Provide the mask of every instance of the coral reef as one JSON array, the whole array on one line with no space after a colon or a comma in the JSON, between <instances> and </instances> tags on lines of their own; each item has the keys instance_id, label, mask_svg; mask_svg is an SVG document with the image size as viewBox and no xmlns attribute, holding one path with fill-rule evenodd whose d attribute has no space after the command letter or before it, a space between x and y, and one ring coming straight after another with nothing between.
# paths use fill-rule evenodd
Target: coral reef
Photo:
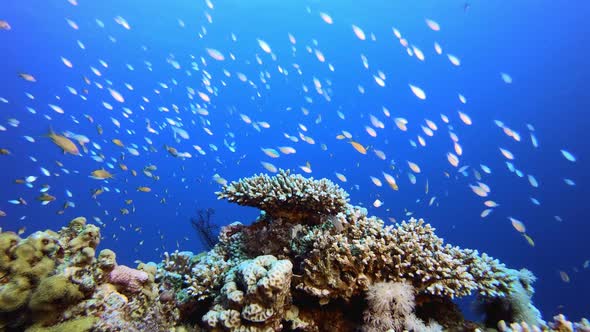
<instances>
[{"instance_id":1,"label":"coral reef","mask_svg":"<svg viewBox=\"0 0 590 332\"><path fill-rule=\"evenodd\" d=\"M270 177L265 174L261 174L224 185L221 191L217 193L218 198L222 198L241 205L256 207L264 211L274 218L283 218L290 221L301 223L315 223L323 215L334 214L341 210L348 202L348 194L328 179L315 180L311 178L306 178L300 175L294 175L287 171L281 169L276 176Z\"/></svg>"},{"instance_id":2,"label":"coral reef","mask_svg":"<svg viewBox=\"0 0 590 332\"><path fill-rule=\"evenodd\" d=\"M133 269L123 265L117 265L113 269L109 274L108 279L110 283L120 286L122 290L132 293L136 293L141 291L145 283L149 280L149 276L146 272L139 270Z\"/></svg>"},{"instance_id":3,"label":"coral reef","mask_svg":"<svg viewBox=\"0 0 590 332\"><path fill-rule=\"evenodd\" d=\"M275 303L275 307L267 312L269 317L282 312L290 328L307 331L321 330L322 317L309 308L339 308L346 311L372 313L362 307L372 304L370 299L362 301L364 296L378 285L397 285L398 294L406 294L407 305L398 308L396 299L389 299L389 306L381 316L392 315L389 322L382 323L366 318L368 330L377 330L386 327L396 330L437 330L443 327L461 329L457 324L476 325L463 320L459 310L451 303L453 298L475 294L489 302L515 303L520 300L524 306L514 309L520 314L504 315L505 319L525 319L532 324L541 322L531 301L533 276L529 273L508 269L497 260L473 250L460 248L446 244L434 234L434 228L422 220L413 219L394 226L385 226L382 220L367 216L366 209L347 204L347 196L338 188L321 180L306 179L282 171L274 177L260 175L228 184L217 196L239 204L254 206L264 210L256 222L249 226L235 223L222 228L217 246L197 260L187 260L177 253L173 256L180 264L166 263L160 266L162 285L173 285L172 291L203 317L206 328L221 328L227 330L278 330L281 325L275 322L252 322L247 319L249 312L244 313L243 294L249 289L244 281L236 282L236 271L262 257L272 257L277 260L291 262L292 268L291 288L279 297L290 301ZM362 313L354 318L342 316L342 321L332 323L350 330L363 324ZM439 321L426 325L433 317L428 315L441 311L452 313L447 317L437 315ZM179 282L164 282L176 275L186 276ZM266 306L257 306L257 313L264 314ZM260 267L259 278L267 271ZM495 325L498 320L486 323Z\"/></svg>"},{"instance_id":4,"label":"coral reef","mask_svg":"<svg viewBox=\"0 0 590 332\"><path fill-rule=\"evenodd\" d=\"M251 260L245 260L227 272L224 284L214 302L213 308L203 317L203 321L211 328L220 327L231 330L247 330L274 331L282 329L281 321L284 316L284 312L290 296L290 284L292 273L292 263L288 260L278 260L273 256L268 255L257 257Z\"/></svg>"},{"instance_id":5,"label":"coral reef","mask_svg":"<svg viewBox=\"0 0 590 332\"><path fill-rule=\"evenodd\" d=\"M590 332L590 322L585 318L578 322L570 322L562 313L553 317L553 321L547 323L535 324L529 324L525 322L507 324L506 322L502 320L498 322L497 327L499 332L530 332L528 331L537 332L545 331L554 332Z\"/></svg>"},{"instance_id":6,"label":"coral reef","mask_svg":"<svg viewBox=\"0 0 590 332\"><path fill-rule=\"evenodd\" d=\"M100 241L100 232L97 226L86 224L86 218L80 217L73 220L57 233L52 231L36 232L24 239L11 232L0 232L0 331L9 330L21 330L28 327L27 331L113 331L117 330L132 331L160 331L175 326L177 316L175 306L157 301L158 291L154 282L155 266L141 266L137 269L117 265L114 252L104 249L95 259L95 251Z\"/></svg>"},{"instance_id":7,"label":"coral reef","mask_svg":"<svg viewBox=\"0 0 590 332\"><path fill-rule=\"evenodd\" d=\"M212 249L217 242L217 233L219 229L219 226L212 222L211 219L215 212L215 209L209 208L205 210L198 210L197 212L198 216L192 217L190 219L191 226L192 226L201 241L205 246L207 250Z\"/></svg>"},{"instance_id":8,"label":"coral reef","mask_svg":"<svg viewBox=\"0 0 590 332\"><path fill-rule=\"evenodd\" d=\"M294 238L295 254L302 259L300 271L303 275L296 287L320 299L320 303L326 303L334 298L347 298L366 290L370 284L381 281L410 281L418 294L428 294L453 298L468 295L475 291L486 297L504 296L508 291L514 279L504 265L484 254L480 255L475 251L444 245L443 240L434 235L434 229L422 220L412 219L397 226L383 227L383 221L373 217L367 217L365 209L349 206L347 210L331 220L341 225L337 227L330 227L326 224L315 227L303 227L303 236Z\"/></svg>"},{"instance_id":9,"label":"coral reef","mask_svg":"<svg viewBox=\"0 0 590 332\"><path fill-rule=\"evenodd\" d=\"M558 315L546 324L532 303L534 277L530 271L510 269L484 253L445 244L423 220L411 219L400 224L385 226L383 220L368 216L366 209L347 204L347 194L329 181L308 179L283 171L275 177L258 176L225 186L219 196L239 204L256 206L265 209L250 227L237 222L221 228L218 241L211 250L197 255L187 251L166 253L161 263L141 263L135 268L118 264L114 251L104 249L95 257L101 230L78 217L58 232L49 231L37 232L24 239L11 232L0 232L0 330L59 331L357 331L493 331L590 331L588 321L573 323ZM481 323L466 321L453 299L472 294L478 295L478 308L485 317Z\"/></svg>"},{"instance_id":10,"label":"coral reef","mask_svg":"<svg viewBox=\"0 0 590 332\"><path fill-rule=\"evenodd\" d=\"M369 286L366 298L368 304L368 308L364 314L364 318L365 322L364 331L369 332L387 331L388 330L400 331L404 329L418 331L442 331L442 329L437 323L427 326L414 315L415 303L414 289L408 282L380 282Z\"/></svg>"}]
</instances>

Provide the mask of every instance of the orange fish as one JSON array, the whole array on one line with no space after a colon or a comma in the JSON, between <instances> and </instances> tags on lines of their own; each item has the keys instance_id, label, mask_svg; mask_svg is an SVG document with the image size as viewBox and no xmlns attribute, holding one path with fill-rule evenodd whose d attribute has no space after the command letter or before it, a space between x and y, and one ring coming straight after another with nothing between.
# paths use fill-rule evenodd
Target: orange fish
<instances>
[{"instance_id":1,"label":"orange fish","mask_svg":"<svg viewBox=\"0 0 590 332\"><path fill-rule=\"evenodd\" d=\"M350 143L354 148L356 150L360 153L362 154L366 154L367 153L367 149L364 146L357 142L351 140Z\"/></svg>"}]
</instances>

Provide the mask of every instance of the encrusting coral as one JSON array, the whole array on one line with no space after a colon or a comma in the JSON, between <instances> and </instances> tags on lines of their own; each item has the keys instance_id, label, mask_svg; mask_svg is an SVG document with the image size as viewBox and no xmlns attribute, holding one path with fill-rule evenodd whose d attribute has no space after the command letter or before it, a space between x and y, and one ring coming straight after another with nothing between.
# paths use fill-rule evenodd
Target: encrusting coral
<instances>
[{"instance_id":1,"label":"encrusting coral","mask_svg":"<svg viewBox=\"0 0 590 332\"><path fill-rule=\"evenodd\" d=\"M528 270L512 270L484 253L449 245L435 235L434 228L420 219L386 226L382 220L367 215L366 209L348 204L348 194L329 181L308 179L282 171L274 177L259 175L226 185L217 196L241 204L265 209L250 227L237 222L221 228L218 242L210 251L195 255L187 251L165 254L162 263L141 263L135 268L117 264L115 252L104 248L95 258L101 230L78 217L58 232L49 231L37 232L24 239L11 232L0 232L0 330L59 331L250 331L403 331L479 331L496 328L501 331L590 331L587 321L574 324L557 315L554 322L545 323L532 303L534 276ZM452 299L475 293L485 320L481 323L466 321Z\"/></svg>"}]
</instances>

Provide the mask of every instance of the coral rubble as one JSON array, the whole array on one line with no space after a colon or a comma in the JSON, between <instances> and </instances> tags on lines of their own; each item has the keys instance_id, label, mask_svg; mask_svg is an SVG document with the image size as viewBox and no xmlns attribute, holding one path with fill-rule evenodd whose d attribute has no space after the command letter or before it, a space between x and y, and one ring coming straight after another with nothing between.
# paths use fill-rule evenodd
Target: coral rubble
<instances>
[{"instance_id":1,"label":"coral rubble","mask_svg":"<svg viewBox=\"0 0 590 332\"><path fill-rule=\"evenodd\" d=\"M526 270L514 270L483 253L446 244L434 232L434 228L420 219L387 226L378 218L368 216L365 209L348 204L347 194L329 181L308 179L282 171L274 177L261 175L241 180L224 187L218 196L239 204L259 207L264 211L250 227L235 222L222 228L218 242L210 251L195 255L187 251L165 254L162 263L141 263L136 269L117 264L115 252L103 248L95 259L95 251L100 241L100 230L79 217L58 232L37 232L24 239L11 232L0 233L0 330L59 331L337 331L475 331L496 328L500 331L589 331L587 320L574 324L557 315L551 323L545 323L532 303L534 275ZM465 321L453 298L477 294L478 306L485 318L481 323Z\"/></svg>"}]
</instances>

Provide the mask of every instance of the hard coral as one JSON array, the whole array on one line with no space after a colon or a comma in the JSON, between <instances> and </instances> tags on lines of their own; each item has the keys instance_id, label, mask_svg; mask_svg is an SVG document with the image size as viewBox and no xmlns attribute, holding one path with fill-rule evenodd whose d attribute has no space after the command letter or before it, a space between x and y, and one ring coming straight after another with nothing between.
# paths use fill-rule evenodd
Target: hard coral
<instances>
[{"instance_id":1,"label":"hard coral","mask_svg":"<svg viewBox=\"0 0 590 332\"><path fill-rule=\"evenodd\" d=\"M14 233L0 233L0 330L24 330L28 327L30 331L83 331L87 330L100 331L159 331L168 330L175 325L178 310L169 304L162 304L157 301L157 288L152 282L154 277L149 274L155 271L155 267L147 265L142 266L143 271L131 269L121 287L129 297L117 292L114 286L107 282L118 283L125 273L121 273L126 267L120 267L110 281L110 270L116 268L115 254L109 250L103 251L98 262L95 258L95 250L100 238L100 232L97 226L86 224L85 218L80 217L75 219L57 233L52 231L36 232L23 240ZM79 319L83 316L96 316L100 319ZM133 293L138 286L141 292Z\"/></svg>"},{"instance_id":2,"label":"hard coral","mask_svg":"<svg viewBox=\"0 0 590 332\"><path fill-rule=\"evenodd\" d=\"M298 175L292 175L289 171L280 170L278 174L272 177L262 174L240 180L224 186L221 191L216 193L219 199L226 199L237 204L256 207L265 211L274 218L283 218L290 221L302 223L317 223L323 215L335 214L343 210L348 201L348 194L336 184L326 179L316 180Z\"/></svg>"},{"instance_id":3,"label":"hard coral","mask_svg":"<svg viewBox=\"0 0 590 332\"><path fill-rule=\"evenodd\" d=\"M276 331L282 328L281 321L284 317L285 307L288 302L290 294L289 290L292 272L292 263L288 260L278 260L273 256L267 255L244 261L229 271L225 279L225 283L221 290L219 296L215 299L213 308L203 317L203 321L211 328L217 327L228 330L269 331Z\"/></svg>"},{"instance_id":4,"label":"hard coral","mask_svg":"<svg viewBox=\"0 0 590 332\"><path fill-rule=\"evenodd\" d=\"M24 306L27 302L31 293L31 285L28 278L24 277L15 277L6 284L2 285L0 288L0 312L11 312L16 310Z\"/></svg>"},{"instance_id":5,"label":"hard coral","mask_svg":"<svg viewBox=\"0 0 590 332\"><path fill-rule=\"evenodd\" d=\"M503 265L484 254L480 256L477 252L447 245L434 234L434 229L423 221L413 219L394 227L384 227L382 221L373 217L367 217L366 210L350 206L345 214L340 214L326 221L338 220L341 230L323 225L306 228L304 236L293 238L293 246L297 254L304 261L300 266L302 277L297 279L297 288L320 299L323 304L334 298L348 299L354 295L367 289L370 284L381 281L410 281L418 293L422 293L450 297L469 295L474 291L487 296L500 296L508 292L510 283L515 280Z\"/></svg>"},{"instance_id":6,"label":"hard coral","mask_svg":"<svg viewBox=\"0 0 590 332\"><path fill-rule=\"evenodd\" d=\"M71 283L64 275L59 274L43 279L42 281L36 290L32 295L29 306L33 311L51 311L56 310L56 305L66 305L75 302L83 297L77 286Z\"/></svg>"},{"instance_id":7,"label":"hard coral","mask_svg":"<svg viewBox=\"0 0 590 332\"><path fill-rule=\"evenodd\" d=\"M149 277L148 273L143 271L130 268L124 265L118 265L110 272L109 277L109 282L119 286L124 290L132 293L136 293L141 291L144 284L148 281Z\"/></svg>"},{"instance_id":8,"label":"hard coral","mask_svg":"<svg viewBox=\"0 0 590 332\"><path fill-rule=\"evenodd\" d=\"M435 235L433 228L422 220L412 219L397 225L385 226L382 220L367 215L366 209L346 204L347 194L336 186L322 180L305 179L283 171L274 178L259 176L226 186L219 196L241 204L261 207L268 211L250 226L234 223L223 228L213 249L198 256L186 251L166 255L162 264L142 263L135 269L117 264L114 252L104 249L95 260L95 251L100 238L99 229L78 217L57 233L51 231L37 232L23 240L14 233L0 233L0 329L50 331L70 329L100 331L185 331L178 323L187 324L192 330L267 331L291 330L304 331L359 331L364 321L366 330L405 329L415 332L440 330L439 324L448 330L476 330L476 324L464 320L452 298L475 293L486 302L488 325L495 326L501 318L525 322L497 325L507 331L542 330L553 331L589 330L587 320L574 325L561 316L547 325L543 323L531 301L534 277L530 272L512 270L485 254L449 245ZM501 315L493 316L489 313L499 307ZM79 320L83 315L97 319Z\"/></svg>"}]
</instances>

